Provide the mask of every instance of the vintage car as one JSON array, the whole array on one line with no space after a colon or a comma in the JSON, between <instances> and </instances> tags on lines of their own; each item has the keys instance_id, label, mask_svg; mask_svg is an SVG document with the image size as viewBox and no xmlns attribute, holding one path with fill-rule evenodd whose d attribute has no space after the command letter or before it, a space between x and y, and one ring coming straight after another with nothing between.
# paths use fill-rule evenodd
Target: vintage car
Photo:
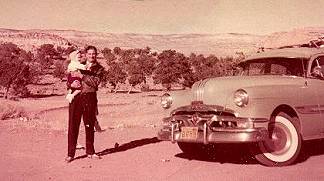
<instances>
[{"instance_id":1,"label":"vintage car","mask_svg":"<svg viewBox=\"0 0 324 181\"><path fill-rule=\"evenodd\" d=\"M177 144L183 152L198 152L203 146L213 144L215 149L222 149L217 147L217 143L245 143L256 146L251 149L256 159L262 164L268 166L286 166L295 162L300 152L303 141L324 138L324 81L323 77L324 63L324 48L293 47L289 48L275 49L258 53L247 58L239 64L240 70L238 75L234 76L210 78L196 82L190 90L184 90L165 93L161 98L161 106L170 114L162 120L162 127L158 133L158 139L167 140Z\"/></svg>"}]
</instances>

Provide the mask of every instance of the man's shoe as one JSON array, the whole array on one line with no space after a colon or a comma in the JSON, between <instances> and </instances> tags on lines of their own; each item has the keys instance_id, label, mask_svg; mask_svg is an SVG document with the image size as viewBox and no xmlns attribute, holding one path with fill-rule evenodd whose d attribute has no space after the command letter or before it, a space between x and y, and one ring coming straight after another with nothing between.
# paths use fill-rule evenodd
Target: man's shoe
<instances>
[{"instance_id":1,"label":"man's shoe","mask_svg":"<svg viewBox=\"0 0 324 181\"><path fill-rule=\"evenodd\" d=\"M99 160L97 159L102 159L102 157L96 154L91 154L93 155L88 155L86 156L90 159L94 159Z\"/></svg>"},{"instance_id":2,"label":"man's shoe","mask_svg":"<svg viewBox=\"0 0 324 181\"><path fill-rule=\"evenodd\" d=\"M65 159L66 164L67 163L71 163L69 162L73 161L74 158L70 156L67 156Z\"/></svg>"}]
</instances>

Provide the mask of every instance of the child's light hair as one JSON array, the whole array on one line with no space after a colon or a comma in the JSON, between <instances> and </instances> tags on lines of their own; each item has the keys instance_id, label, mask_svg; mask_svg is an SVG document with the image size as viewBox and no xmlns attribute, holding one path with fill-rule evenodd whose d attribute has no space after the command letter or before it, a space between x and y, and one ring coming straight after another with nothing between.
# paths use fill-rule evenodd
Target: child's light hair
<instances>
[{"instance_id":1,"label":"child's light hair","mask_svg":"<svg viewBox=\"0 0 324 181\"><path fill-rule=\"evenodd\" d=\"M71 61L68 66L68 70L67 68L68 72L70 72L80 70L85 70L85 65L81 64L78 58L78 53L81 53L79 52L81 51L77 50L72 52L69 54L70 61Z\"/></svg>"}]
</instances>

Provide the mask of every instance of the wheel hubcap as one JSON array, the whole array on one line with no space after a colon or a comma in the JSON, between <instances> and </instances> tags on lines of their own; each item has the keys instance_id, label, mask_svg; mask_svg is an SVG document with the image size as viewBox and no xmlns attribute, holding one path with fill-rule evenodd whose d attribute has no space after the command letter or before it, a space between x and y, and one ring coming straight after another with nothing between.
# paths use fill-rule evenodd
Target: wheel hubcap
<instances>
[{"instance_id":1,"label":"wheel hubcap","mask_svg":"<svg viewBox=\"0 0 324 181\"><path fill-rule=\"evenodd\" d=\"M284 126L279 123L275 123L275 125L273 125L273 128L269 135L270 139L265 142L266 149L273 154L278 155L285 153L289 148L291 144L291 141L289 132Z\"/></svg>"}]
</instances>

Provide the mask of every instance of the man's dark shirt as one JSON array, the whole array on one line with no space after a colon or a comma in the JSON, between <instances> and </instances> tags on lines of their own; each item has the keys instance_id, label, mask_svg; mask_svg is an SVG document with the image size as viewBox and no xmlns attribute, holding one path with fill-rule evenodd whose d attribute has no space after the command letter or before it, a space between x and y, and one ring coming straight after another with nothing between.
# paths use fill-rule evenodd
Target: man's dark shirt
<instances>
[{"instance_id":1,"label":"man's dark shirt","mask_svg":"<svg viewBox=\"0 0 324 181\"><path fill-rule=\"evenodd\" d=\"M98 87L104 75L104 69L100 64L96 62L90 68L90 70L81 71L82 75L83 74L82 82L82 87L81 92L85 93L92 92L96 92L98 89Z\"/></svg>"}]
</instances>

